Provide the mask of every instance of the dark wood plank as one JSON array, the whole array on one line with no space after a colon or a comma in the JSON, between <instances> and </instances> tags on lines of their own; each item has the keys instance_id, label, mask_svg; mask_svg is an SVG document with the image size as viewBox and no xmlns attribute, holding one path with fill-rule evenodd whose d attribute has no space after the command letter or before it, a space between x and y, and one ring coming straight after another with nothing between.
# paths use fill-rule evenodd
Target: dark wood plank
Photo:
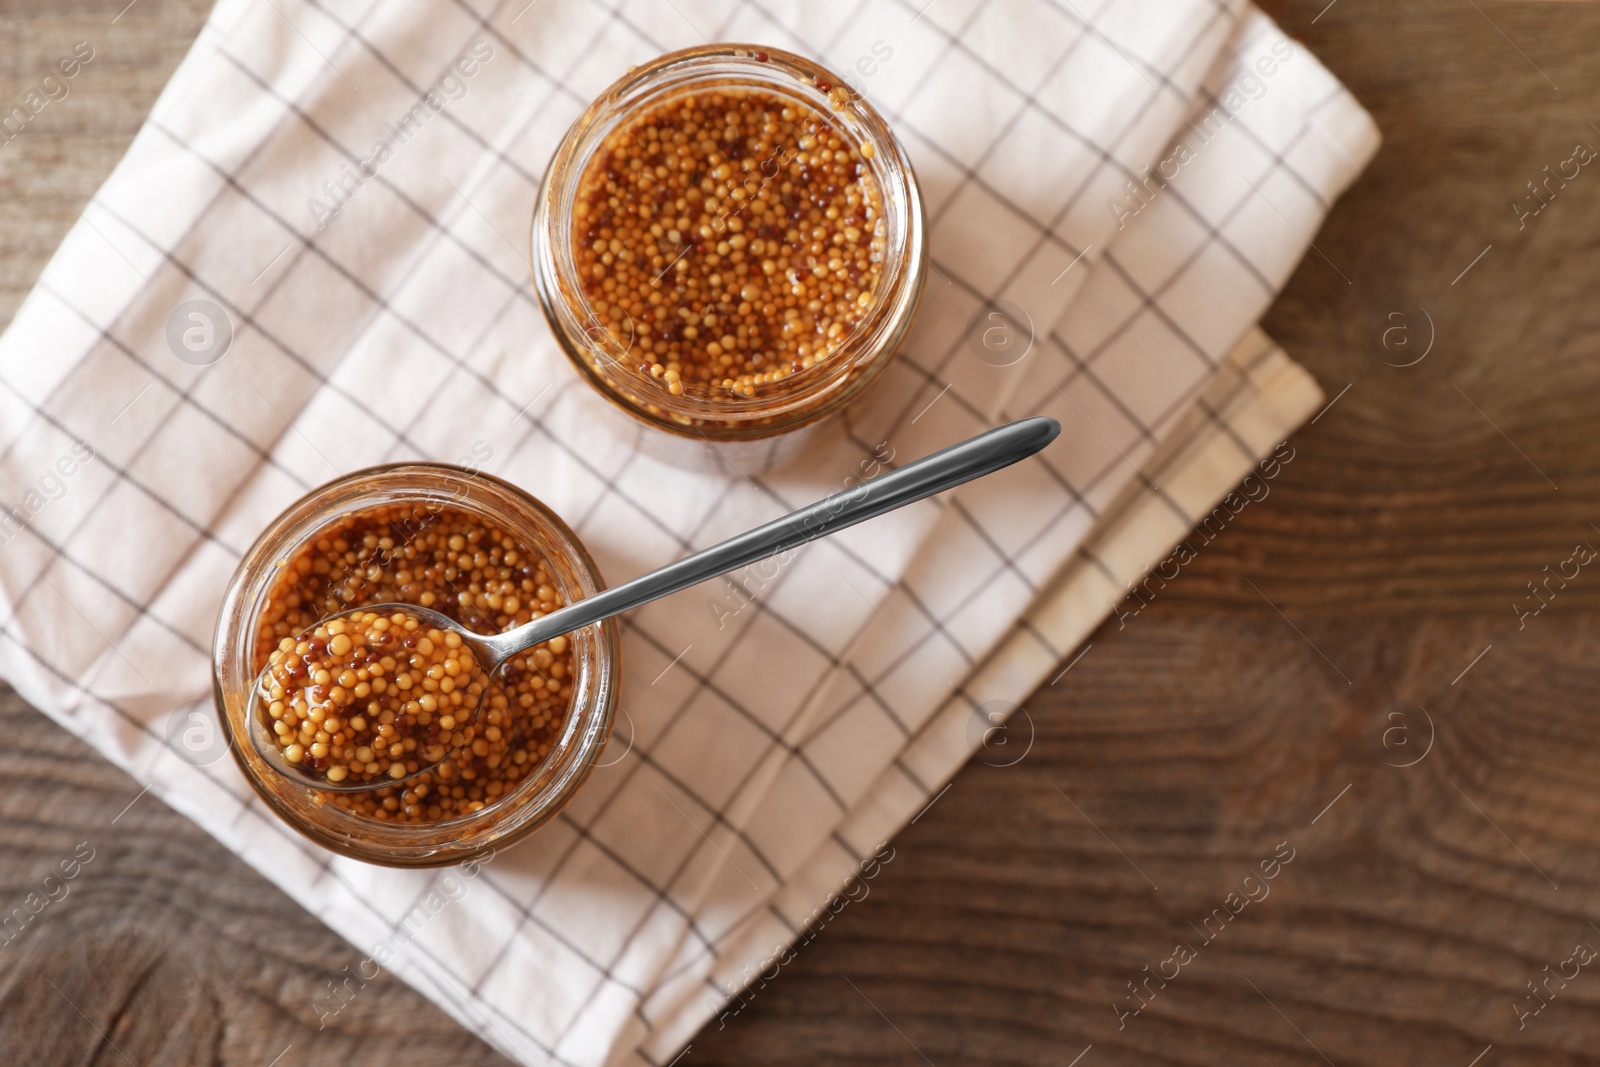
<instances>
[{"instance_id":1,"label":"dark wood plank","mask_svg":"<svg viewBox=\"0 0 1600 1067\"><path fill-rule=\"evenodd\" d=\"M1074 670L1026 704L1034 745L1015 766L970 765L933 809L896 839L897 858L739 1014L700 1033L684 1063L815 1062L1068 1065L1136 1064L1472 1064L1568 1064L1600 1062L1600 980L1586 968L1520 1029L1513 1006L1581 941L1600 948L1599 734L1590 693L1600 641L1600 585L1584 572L1520 632L1510 604L1600 523L1600 456L1590 442L1600 392L1595 303L1584 290L1599 268L1600 179L1587 170L1520 231L1509 204L1530 180L1600 134L1588 125L1599 5L1292 0L1278 12L1376 115L1388 139L1373 167L1338 207L1265 326L1341 400L1293 441L1298 452L1265 501L1250 507L1127 627L1103 626ZM391 978L375 981L323 1031L311 1002L355 952L178 815L139 793L86 748L10 696L0 708L0 902L18 902L83 841L96 857L0 956L0 1060L9 1063L242 1063L321 1064L505 1062ZM200 4L141 0L113 27L109 7L38 3L1 5L0 92L14 96L77 39L95 41L96 63L0 159L0 319L8 317L75 215L44 178L80 205L113 165L204 16ZM1283 841L1295 856L1211 943L1195 928ZM1184 940L1195 957L1121 1029L1114 1006ZM1381 341L1399 311L1420 344L1427 311L1437 337L1428 358L1408 369Z\"/></svg>"},{"instance_id":2,"label":"dark wood plank","mask_svg":"<svg viewBox=\"0 0 1600 1067\"><path fill-rule=\"evenodd\" d=\"M1176 596L1248 605L1258 598L1240 578L1248 573L1281 604L1323 612L1507 612L1510 596L1594 529L1600 469L1593 447L1600 306L1587 293L1600 265L1600 177L1585 170L1521 231L1510 203L1583 140L1600 150L1600 133L1590 124L1595 72L1584 45L1600 27L1600 10L1591 4L1479 4L1486 16L1455 2L1375 4L1340 1L1313 27L1308 24L1325 3L1292 3L1288 24L1355 92L1386 135L1378 157L1316 237L1316 245L1352 284L1313 251L1265 318L1264 327L1320 378L1330 397L1352 384L1337 407L1297 440L1307 462L1283 485L1283 504L1246 517L1246 537L1219 539L1211 562ZM1436 339L1430 355L1415 367L1395 368L1421 349L1390 352L1381 343L1394 311L1405 315L1418 345L1428 336L1420 308L1433 317ZM1571 588L1570 600L1600 607L1600 582ZM1518 52L1518 47L1562 88L1556 92ZM1451 282L1489 245L1494 247L1456 285Z\"/></svg>"}]
</instances>

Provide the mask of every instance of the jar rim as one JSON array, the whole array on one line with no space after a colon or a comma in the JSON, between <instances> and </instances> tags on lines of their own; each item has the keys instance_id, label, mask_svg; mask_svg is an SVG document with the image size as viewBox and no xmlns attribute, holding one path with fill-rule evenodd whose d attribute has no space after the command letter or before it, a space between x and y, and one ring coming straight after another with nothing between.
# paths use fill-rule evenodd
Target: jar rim
<instances>
[{"instance_id":1,"label":"jar rim","mask_svg":"<svg viewBox=\"0 0 1600 1067\"><path fill-rule=\"evenodd\" d=\"M848 90L847 83L822 65L796 54L763 45L718 42L668 53L633 69L602 92L574 121L546 170L538 194L530 235L534 286L561 349L582 377L611 403L639 419L680 436L720 440L770 437L822 419L859 394L888 365L908 330L922 294L927 272L925 209L911 160L887 123L864 97L852 90L837 108L819 86ZM624 360L594 340L598 321L577 278L570 236L576 191L588 162L606 136L639 111L679 96L721 86L763 89L848 120L840 124L854 141L873 145L871 166L883 197L890 246L876 304L827 359L768 385L754 398L674 396L661 387L646 393L626 386L653 382L627 366L614 378L607 371Z\"/></svg>"},{"instance_id":2,"label":"jar rim","mask_svg":"<svg viewBox=\"0 0 1600 1067\"><path fill-rule=\"evenodd\" d=\"M609 736L620 678L620 637L615 618L571 634L574 662L573 696L560 737L547 756L506 794L478 811L420 824L377 821L322 801L314 789L279 780L244 736L251 663L261 608L276 579L277 567L343 517L383 505L440 501L492 520L542 555L568 600L591 596L605 588L599 568L574 531L538 498L502 478L448 463L409 462L377 465L357 470L310 490L286 508L250 545L231 577L215 629L212 650L213 695L224 740L247 781L271 810L290 827L328 850L366 862L395 867L431 867L465 863L519 840L554 816L589 776Z\"/></svg>"}]
</instances>

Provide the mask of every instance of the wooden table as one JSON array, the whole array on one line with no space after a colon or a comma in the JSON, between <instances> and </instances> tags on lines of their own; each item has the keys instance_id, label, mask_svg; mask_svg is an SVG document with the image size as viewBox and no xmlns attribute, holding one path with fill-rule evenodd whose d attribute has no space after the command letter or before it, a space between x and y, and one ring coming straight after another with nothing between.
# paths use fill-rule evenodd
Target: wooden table
<instances>
[{"instance_id":1,"label":"wooden table","mask_svg":"<svg viewBox=\"0 0 1600 1067\"><path fill-rule=\"evenodd\" d=\"M1295 0L1277 11L1374 113L1388 140L1373 166L1335 211L1265 326L1339 401L1294 439L1299 458L1134 624L1100 628L1091 655L1026 705L1037 734L1027 758L1012 767L969 766L932 810L896 839L896 861L735 1020L697 1035L685 1063L1136 1064L1568 1064L1600 1060L1600 965L1549 982L1540 1013L1526 983L1577 969L1575 946L1600 946L1600 728L1590 690L1600 649L1600 576L1583 570L1520 627L1513 606L1585 541L1600 543L1599 363L1600 175L1585 171L1522 229L1510 204L1540 172L1600 137L1591 120L1600 6ZM11 695L0 703L0 901L21 898L83 839L98 850L69 892L0 955L0 1060L7 1064L485 1064L504 1062L418 995L385 977L320 1033L309 1003L352 954L345 944L180 816L139 795L137 786ZM98 59L0 158L0 318L8 318L83 204L114 164L205 17L198 0L143 0L112 23L119 1L10 0L1 10L0 102L13 100L79 38L93 42ZM1266 860L1274 879L1245 881Z\"/></svg>"}]
</instances>

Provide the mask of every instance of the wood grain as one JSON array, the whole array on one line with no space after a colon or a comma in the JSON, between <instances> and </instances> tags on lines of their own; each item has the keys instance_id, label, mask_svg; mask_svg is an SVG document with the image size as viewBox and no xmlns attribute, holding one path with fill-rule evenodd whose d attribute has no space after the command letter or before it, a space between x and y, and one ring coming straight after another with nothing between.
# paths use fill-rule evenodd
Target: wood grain
<instances>
[{"instance_id":1,"label":"wood grain","mask_svg":"<svg viewBox=\"0 0 1600 1067\"><path fill-rule=\"evenodd\" d=\"M1341 400L1295 438L1298 459L1132 623L1102 627L1081 662L1026 704L1034 745L1016 766L970 765L933 809L896 839L897 859L739 1015L698 1035L683 1063L1198 1064L1572 1064L1600 1062L1600 975L1584 969L1519 1029L1513 1006L1581 941L1600 946L1600 736L1592 695L1600 649L1600 581L1584 573L1520 632L1510 604L1600 524L1600 456L1592 443L1600 386L1592 280L1600 271L1600 177L1585 173L1521 230L1509 205L1530 179L1600 133L1589 125L1600 6L1293 0L1276 11L1377 116L1387 143L1370 170L1337 208L1265 326ZM355 953L210 839L10 695L0 702L0 900L20 900L83 841L95 856L0 956L0 1061L9 1064L503 1064L418 995L384 977L320 1032L311 1001ZM0 4L0 104L18 95L78 39L94 41L97 60L0 158L0 319L8 318L83 203L109 171L204 18L200 3L141 0L112 26L117 5ZM1283 841L1295 856L1210 943L1197 929ZM1122 1027L1113 1006L1183 941L1195 956ZM1398 311L1416 332L1426 311L1437 335L1427 360L1405 369L1380 341Z\"/></svg>"}]
</instances>

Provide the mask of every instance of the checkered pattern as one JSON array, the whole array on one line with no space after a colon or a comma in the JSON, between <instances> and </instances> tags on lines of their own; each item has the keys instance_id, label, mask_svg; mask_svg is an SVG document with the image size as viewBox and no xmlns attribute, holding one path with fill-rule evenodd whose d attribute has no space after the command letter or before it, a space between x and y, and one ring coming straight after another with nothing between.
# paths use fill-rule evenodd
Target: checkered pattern
<instances>
[{"instance_id":1,"label":"checkered pattern","mask_svg":"<svg viewBox=\"0 0 1600 1067\"><path fill-rule=\"evenodd\" d=\"M385 945L391 969L522 1063L664 1063L860 858L926 806L979 742L994 710L1023 699L1107 612L1121 590L1315 406L1316 386L1251 326L1303 254L1324 213L1377 146L1370 119L1312 58L1239 0L1170 0L1158 14L1111 0L767 1L456 0L421 8L356 0L223 0L113 177L88 206L0 344L0 538L0 669L24 695L202 825L369 955ZM226 759L195 768L167 743L209 701L208 636L226 579L249 541L294 497L339 473L374 462L467 457L536 494L571 522L613 580L639 573L837 489L874 456L914 457L1006 418L1042 411L1062 420L1063 437L1038 459L734 577L641 609L626 620L622 715L604 766L555 822L465 883L471 900L431 908L444 876L373 869L311 849L263 810ZM802 469L691 471L658 462L591 419L585 389L561 362L527 282L526 223L544 164L578 110L628 65L706 39L756 40L810 54L846 73L886 115L911 152L928 201L933 269L922 314L888 381ZM175 359L167 335L174 308L197 298L225 307L235 336L221 361L200 368ZM969 328L995 300L1022 309L1032 347L1010 367L982 360Z\"/></svg>"}]
</instances>

